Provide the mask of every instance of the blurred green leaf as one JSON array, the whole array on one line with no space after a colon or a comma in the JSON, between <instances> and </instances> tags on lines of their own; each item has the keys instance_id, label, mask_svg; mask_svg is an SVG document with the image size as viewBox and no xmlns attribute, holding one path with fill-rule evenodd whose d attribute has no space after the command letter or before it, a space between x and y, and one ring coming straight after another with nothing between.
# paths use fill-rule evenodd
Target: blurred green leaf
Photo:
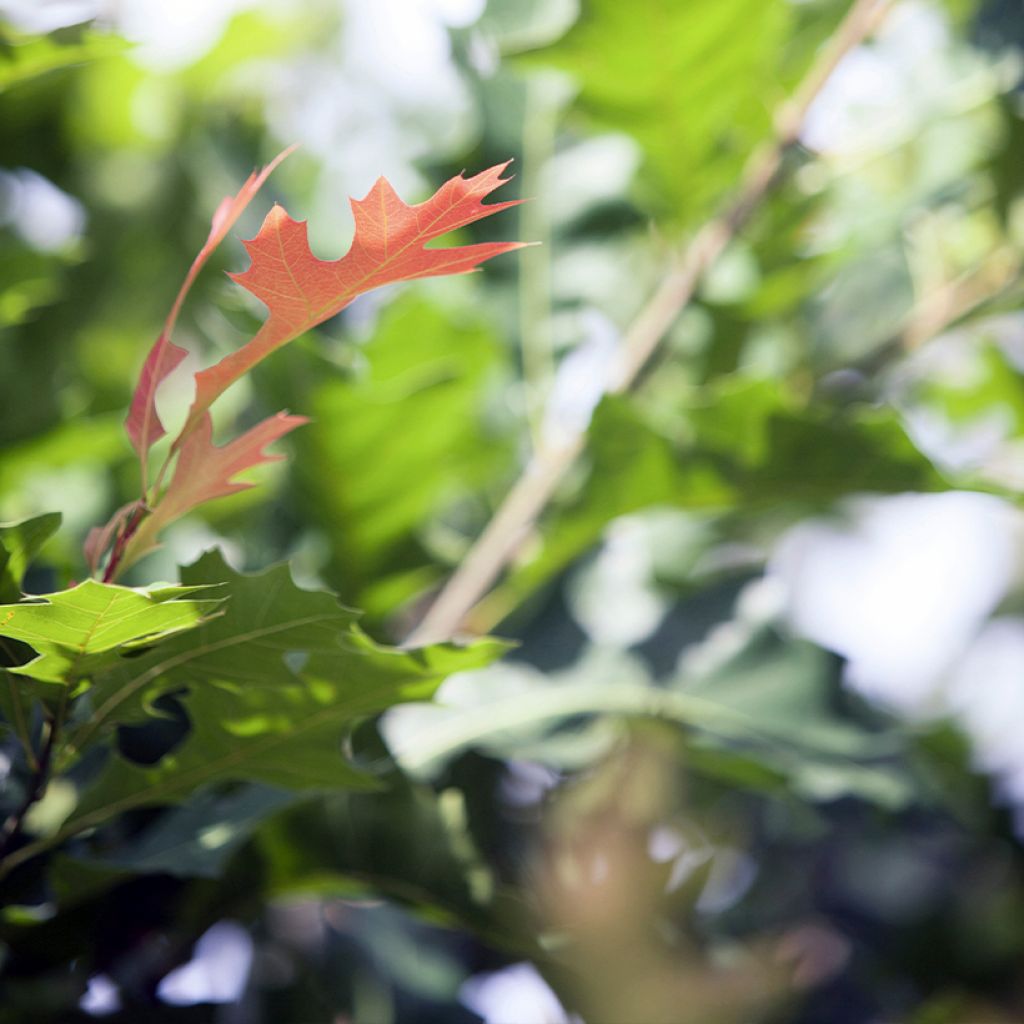
<instances>
[{"instance_id":1,"label":"blurred green leaf","mask_svg":"<svg viewBox=\"0 0 1024 1024\"><path fill-rule=\"evenodd\" d=\"M327 534L332 554L326 576L350 599L372 614L388 611L437 576L423 545L423 526L446 505L504 476L510 467L509 441L485 424L485 406L490 383L496 383L501 364L497 341L485 322L474 313L446 311L414 296L402 296L385 310L371 340L360 350L360 367L349 380L333 375L314 389L311 404L312 423L296 439L295 471L302 496L310 502Z\"/></svg>"},{"instance_id":2,"label":"blurred green leaf","mask_svg":"<svg viewBox=\"0 0 1024 1024\"><path fill-rule=\"evenodd\" d=\"M477 24L478 29L494 38L504 54L513 54L549 44L565 33L579 15L579 0L488 0L485 11Z\"/></svg>"},{"instance_id":3,"label":"blurred green leaf","mask_svg":"<svg viewBox=\"0 0 1024 1024\"><path fill-rule=\"evenodd\" d=\"M587 0L577 23L559 42L529 57L529 64L553 65L571 73L580 85L577 106L589 124L600 130L624 131L639 140L647 158L647 180L659 205L672 217L686 222L705 214L731 188L746 157L771 131L771 109L783 94L777 64L795 20L793 6L783 0L696 0L625 5L614 0Z\"/></svg>"},{"instance_id":4,"label":"blurred green leaf","mask_svg":"<svg viewBox=\"0 0 1024 1024\"><path fill-rule=\"evenodd\" d=\"M0 235L0 329L12 327L24 321L40 308L56 300L60 295L63 282L61 272L68 258L50 253L38 252Z\"/></svg>"},{"instance_id":5,"label":"blurred green leaf","mask_svg":"<svg viewBox=\"0 0 1024 1024\"><path fill-rule=\"evenodd\" d=\"M888 806L902 806L913 792L904 771L883 762L900 749L891 736L847 723L829 708L834 674L828 654L807 644L782 645L773 638L757 637L735 658L708 677L692 681L683 672L666 686L652 681L634 657L594 649L569 670L544 675L523 665L501 665L459 680L458 688L447 687L436 704L396 709L385 724L385 734L400 765L415 775L434 777L449 760L469 748L482 749L497 757L535 760L562 769L579 769L606 754L617 733L592 729L581 735L577 721L582 716L630 716L663 719L695 730L692 741L700 754L696 763L705 774L772 790L780 778L809 799L828 801L852 794Z\"/></svg>"},{"instance_id":6,"label":"blurred green leaf","mask_svg":"<svg viewBox=\"0 0 1024 1024\"><path fill-rule=\"evenodd\" d=\"M894 732L860 726L837 710L835 661L827 653L805 642L783 642L770 631L754 632L738 653L705 677L689 679L681 672L674 684L680 691L732 709L754 720L763 734L775 740L768 745L755 739L756 750L747 752L763 769L782 773L791 789L810 799L824 802L852 795L893 809L906 805L916 793L906 769L894 759L904 745ZM716 774L715 754L709 754L702 764L707 771Z\"/></svg>"},{"instance_id":7,"label":"blurred green leaf","mask_svg":"<svg viewBox=\"0 0 1024 1024\"><path fill-rule=\"evenodd\" d=\"M719 460L727 477L735 484L743 507L758 506L789 507L795 512L823 509L846 495L862 492L886 493L942 489L949 486L929 460L912 444L895 411L888 407L857 404L837 407L818 402L806 403L796 400L780 382L737 377L724 379L690 412L696 446Z\"/></svg>"},{"instance_id":8,"label":"blurred green leaf","mask_svg":"<svg viewBox=\"0 0 1024 1024\"><path fill-rule=\"evenodd\" d=\"M605 398L596 410L590 429L589 462L585 483L565 504L550 511L533 555L513 567L502 590L514 605L595 543L606 525L614 518L645 508L664 504L689 509L724 509L735 500L736 492L713 461L700 452L682 453L667 436L652 428L628 398Z\"/></svg>"},{"instance_id":9,"label":"blurred green leaf","mask_svg":"<svg viewBox=\"0 0 1024 1024\"><path fill-rule=\"evenodd\" d=\"M128 45L124 40L116 36L93 31L84 31L69 39L58 35L32 36L12 32L0 22L0 92L51 72L111 56L123 51Z\"/></svg>"},{"instance_id":10,"label":"blurred green leaf","mask_svg":"<svg viewBox=\"0 0 1024 1024\"><path fill-rule=\"evenodd\" d=\"M914 304L916 296L906 256L901 244L894 241L890 244L865 246L866 251L836 269L832 279L814 299L812 313L815 345L824 366L842 365L862 358L893 337L898 337Z\"/></svg>"},{"instance_id":11,"label":"blurred green leaf","mask_svg":"<svg viewBox=\"0 0 1024 1024\"><path fill-rule=\"evenodd\" d=\"M918 397L928 405L939 409L954 422L963 423L992 415L1004 416L1011 436L1018 436L1024 429L1024 378L1018 368L1012 364L999 346L991 342L981 345L969 370L959 367L955 377L947 375L945 380L934 374L920 383L915 390Z\"/></svg>"},{"instance_id":12,"label":"blurred green leaf","mask_svg":"<svg viewBox=\"0 0 1024 1024\"><path fill-rule=\"evenodd\" d=\"M62 516L58 513L48 513L15 523L0 523L0 602L12 602L20 599L22 579L33 559L45 543L59 528Z\"/></svg>"},{"instance_id":13,"label":"blurred green leaf","mask_svg":"<svg viewBox=\"0 0 1024 1024\"><path fill-rule=\"evenodd\" d=\"M123 414L114 414L73 420L63 423L51 431L6 447L0 466L0 498L14 499L18 490L24 487L32 476L51 470L91 463L99 465L116 460L119 456L126 460L130 451L123 433Z\"/></svg>"},{"instance_id":14,"label":"blurred green leaf","mask_svg":"<svg viewBox=\"0 0 1024 1024\"><path fill-rule=\"evenodd\" d=\"M947 485L930 462L914 447L893 410L860 406L841 408L800 402L781 381L736 376L693 392L690 401L675 412L676 422L660 427L630 398L604 398L590 428L590 464L585 482L565 504L550 511L533 553L512 569L502 589L502 604L513 606L594 544L607 524L615 518L647 507L666 506L725 515L767 510L794 518L809 511L826 509L845 494L940 489Z\"/></svg>"}]
</instances>

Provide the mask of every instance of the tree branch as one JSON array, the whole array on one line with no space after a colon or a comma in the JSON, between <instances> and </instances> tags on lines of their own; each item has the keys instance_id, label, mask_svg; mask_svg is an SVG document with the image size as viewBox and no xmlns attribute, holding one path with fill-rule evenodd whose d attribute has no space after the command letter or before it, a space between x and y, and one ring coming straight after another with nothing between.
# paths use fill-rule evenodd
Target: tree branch
<instances>
[{"instance_id":1,"label":"tree branch","mask_svg":"<svg viewBox=\"0 0 1024 1024\"><path fill-rule=\"evenodd\" d=\"M51 719L45 725L46 733L42 748L38 756L36 767L22 802L16 810L10 814L0 829L0 878L7 872L2 870L10 852L10 848L16 839L30 809L44 796L49 783L53 755L65 718L68 700L66 691L61 698L56 711Z\"/></svg>"},{"instance_id":2,"label":"tree branch","mask_svg":"<svg viewBox=\"0 0 1024 1024\"><path fill-rule=\"evenodd\" d=\"M892 0L856 0L790 99L776 112L774 140L753 153L743 172L738 193L723 213L701 227L679 260L668 271L656 291L625 333L608 390L612 394L629 390L656 351L665 334L690 301L702 277L750 219L777 179L787 150L796 143L809 108L843 57L873 32L892 6ZM488 593L586 445L585 431L564 442L539 447L475 544L448 581L406 643L411 646L447 640L457 633L474 606Z\"/></svg>"}]
</instances>

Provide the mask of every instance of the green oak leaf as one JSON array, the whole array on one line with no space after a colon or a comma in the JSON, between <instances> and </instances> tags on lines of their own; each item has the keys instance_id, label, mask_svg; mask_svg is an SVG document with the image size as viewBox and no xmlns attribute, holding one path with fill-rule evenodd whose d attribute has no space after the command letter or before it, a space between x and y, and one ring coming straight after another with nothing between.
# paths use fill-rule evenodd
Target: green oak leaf
<instances>
[{"instance_id":1,"label":"green oak leaf","mask_svg":"<svg viewBox=\"0 0 1024 1024\"><path fill-rule=\"evenodd\" d=\"M16 604L0 605L0 635L26 643L37 652L38 658L8 671L40 681L70 685L92 676L103 666L117 659L122 651L133 650L196 626L212 613L221 602L216 599L183 599L198 591L207 591L208 587L160 587L147 590L102 583L90 579L69 589Z\"/></svg>"},{"instance_id":2,"label":"green oak leaf","mask_svg":"<svg viewBox=\"0 0 1024 1024\"><path fill-rule=\"evenodd\" d=\"M93 710L88 720L69 733L69 749L78 752L101 740L117 725L141 723L157 713L152 704L163 693L188 687L206 687L212 679L223 685L238 684L250 689L276 686L297 680L293 669L317 652L330 654L338 649L338 638L351 630L357 613L340 605L333 593L305 591L295 586L286 565L278 565L256 575L241 575L228 568L220 554L212 551L181 571L184 579L196 585L222 584L219 594L225 597L224 614L203 622L186 637L173 638L151 652L110 666L94 680L89 696Z\"/></svg>"},{"instance_id":3,"label":"green oak leaf","mask_svg":"<svg viewBox=\"0 0 1024 1024\"><path fill-rule=\"evenodd\" d=\"M369 788L374 781L346 762L341 750L344 738L359 720L405 701L427 699L448 674L492 662L508 645L486 640L462 649L448 644L410 651L379 646L354 625L354 613L340 606L332 593L305 591L296 586L284 564L250 577L231 571L216 552L181 571L185 584L200 585L222 580L227 597L224 616L204 622L186 637L173 638L155 650L116 665L96 680L90 696L94 710L88 722L70 734L64 761L98 742L113 726L145 716L160 693L175 692L188 714L192 728L185 740L153 766L140 766L114 754L64 827L74 833L140 805L178 803L208 784L228 781L257 782L290 790Z\"/></svg>"},{"instance_id":4,"label":"green oak leaf","mask_svg":"<svg viewBox=\"0 0 1024 1024\"><path fill-rule=\"evenodd\" d=\"M44 544L58 529L62 518L60 513L49 513L13 523L0 524L0 602L15 602L21 597L21 583L29 564Z\"/></svg>"},{"instance_id":5,"label":"green oak leaf","mask_svg":"<svg viewBox=\"0 0 1024 1024\"><path fill-rule=\"evenodd\" d=\"M16 522L0 524L0 602L17 602L22 596L22 581L28 566L47 540L55 533L61 522L61 513L49 513ZM0 714L4 724L16 731L26 749L29 744L29 724L31 720L31 699L27 684L8 673L7 669L31 657L31 651L16 644L8 644L0 637L0 692Z\"/></svg>"}]
</instances>

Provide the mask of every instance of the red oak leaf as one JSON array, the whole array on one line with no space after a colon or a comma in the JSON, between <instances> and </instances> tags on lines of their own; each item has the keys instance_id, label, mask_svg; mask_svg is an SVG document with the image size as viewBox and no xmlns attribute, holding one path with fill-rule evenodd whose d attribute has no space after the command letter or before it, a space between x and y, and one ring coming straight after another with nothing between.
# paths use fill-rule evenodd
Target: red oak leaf
<instances>
[{"instance_id":1,"label":"red oak leaf","mask_svg":"<svg viewBox=\"0 0 1024 1024\"><path fill-rule=\"evenodd\" d=\"M500 177L508 164L499 165L467 179L460 175L447 182L428 200L412 207L403 202L384 178L379 179L364 199L351 201L355 222L354 240L347 255L336 261L319 261L310 250L304 222L295 221L275 205L255 238L245 243L252 262L248 270L233 277L268 306L268 319L249 343L196 376L196 395L185 424L173 444L150 495L147 473L148 450L165 432L154 405L157 388L186 355L170 339L180 308L197 274L277 164L291 152L289 148L259 173L254 173L237 194L222 201L213 218L208 239L190 269L160 335L147 358L125 427L142 465L142 497L118 511L107 525L90 532L85 555L95 573L108 547L110 552L105 578L111 579L155 547L161 530L202 503L251 487L234 479L245 470L282 457L265 453L266 446L307 420L279 412L226 445L214 446L209 406L224 390L270 353L340 311L362 293L389 283L417 278L470 272L494 256L519 248L525 243L500 242L440 248L426 246L449 232L518 204L519 200L484 205L483 199L508 180ZM173 477L165 489L161 487L165 472L173 465Z\"/></svg>"},{"instance_id":2,"label":"red oak leaf","mask_svg":"<svg viewBox=\"0 0 1024 1024\"><path fill-rule=\"evenodd\" d=\"M259 172L253 172L236 195L223 198L214 214L208 238L190 268L158 338L152 347L143 366L126 421L126 431L141 463L143 493L148 489L147 457L151 446L166 433L156 410L155 397L158 387L186 356L186 351L171 342L171 336L183 303L201 269L272 172L296 148L292 145Z\"/></svg>"},{"instance_id":3,"label":"red oak leaf","mask_svg":"<svg viewBox=\"0 0 1024 1024\"><path fill-rule=\"evenodd\" d=\"M239 474L252 467L282 460L284 455L265 453L267 446L292 430L307 422L309 418L280 412L264 420L234 440L222 446L214 445L212 439L212 420L208 413L204 414L195 430L186 438L181 447L173 476L157 506L142 522L127 544L120 566L122 571L157 546L157 535L169 524L205 502L251 488L254 484L234 480Z\"/></svg>"},{"instance_id":4,"label":"red oak leaf","mask_svg":"<svg viewBox=\"0 0 1024 1024\"><path fill-rule=\"evenodd\" d=\"M190 431L197 428L210 405L224 390L273 351L341 311L359 295L386 284L418 278L470 272L486 260L527 244L516 242L493 242L446 248L425 248L428 243L451 231L518 204L522 199L485 205L482 200L507 180L500 176L509 163L491 168L467 179L459 175L446 182L428 201L412 206L405 204L385 179L381 177L363 200L350 200L355 222L354 240L347 254L335 262L316 259L308 244L305 222L294 221L280 206L273 207L256 237L245 243L252 265L244 272L232 277L268 306L269 316L252 341L196 375L196 396L178 444L183 443Z\"/></svg>"}]
</instances>

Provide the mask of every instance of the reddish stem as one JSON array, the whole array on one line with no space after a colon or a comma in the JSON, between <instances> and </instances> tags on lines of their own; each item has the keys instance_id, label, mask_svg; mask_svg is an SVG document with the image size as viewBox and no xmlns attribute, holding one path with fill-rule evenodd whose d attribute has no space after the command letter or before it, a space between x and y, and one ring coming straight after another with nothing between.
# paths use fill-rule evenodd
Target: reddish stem
<instances>
[{"instance_id":1,"label":"reddish stem","mask_svg":"<svg viewBox=\"0 0 1024 1024\"><path fill-rule=\"evenodd\" d=\"M127 545L148 513L149 508L141 501L136 508L126 520L123 526L119 529L102 579L102 583L110 583L115 579L120 563L123 558Z\"/></svg>"}]
</instances>

